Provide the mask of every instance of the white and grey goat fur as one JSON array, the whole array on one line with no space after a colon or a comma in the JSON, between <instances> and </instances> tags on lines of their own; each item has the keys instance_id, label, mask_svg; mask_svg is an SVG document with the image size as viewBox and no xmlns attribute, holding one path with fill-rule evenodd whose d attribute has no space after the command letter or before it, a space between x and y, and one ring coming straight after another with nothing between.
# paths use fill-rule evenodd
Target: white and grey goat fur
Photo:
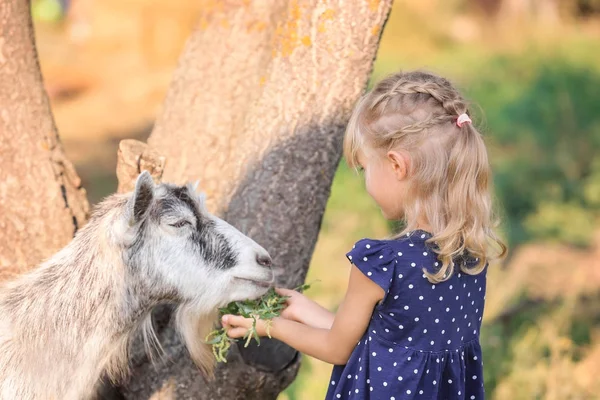
<instances>
[{"instance_id":1,"label":"white and grey goat fur","mask_svg":"<svg viewBox=\"0 0 600 400\"><path fill-rule=\"evenodd\" d=\"M148 172L139 175L134 193L112 195L97 206L88 224L78 232L68 245L30 272L0 287L0 400L34 400L43 399L77 400L92 397L95 385L104 373L115 380L126 373L128 364L128 347L136 330L142 329L147 340L155 340L150 313L158 304L171 303L176 305L176 325L193 359L204 373L211 375L214 363L210 348L203 342L206 334L213 328L217 308L231 301L258 297L265 293L273 279L269 255L264 249L230 225L207 212L200 197L191 186L155 185Z\"/></svg>"}]
</instances>

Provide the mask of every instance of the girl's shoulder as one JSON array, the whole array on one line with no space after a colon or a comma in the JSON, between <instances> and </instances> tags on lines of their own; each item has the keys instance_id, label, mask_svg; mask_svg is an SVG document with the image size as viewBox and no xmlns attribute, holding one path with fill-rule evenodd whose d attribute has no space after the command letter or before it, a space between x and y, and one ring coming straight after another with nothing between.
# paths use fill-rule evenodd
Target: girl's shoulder
<instances>
[{"instance_id":1,"label":"girl's shoulder","mask_svg":"<svg viewBox=\"0 0 600 400\"><path fill-rule=\"evenodd\" d=\"M397 268L414 264L416 259L429 251L426 246L425 241L432 236L423 231L412 231L407 235L394 239L385 239L381 240L366 238L357 241L352 248L346 255L349 261L363 272L367 276L374 281L385 290L387 290Z\"/></svg>"},{"instance_id":2,"label":"girl's shoulder","mask_svg":"<svg viewBox=\"0 0 600 400\"><path fill-rule=\"evenodd\" d=\"M348 254L350 256L362 256L362 258L372 256L376 254L384 257L378 257L381 259L388 257L403 257L416 256L423 253L425 249L431 247L425 242L433 236L426 231L416 230L408 233L397 238L391 239L375 239L365 238L360 240L355 243L352 249ZM352 258L349 257L351 262Z\"/></svg>"}]
</instances>

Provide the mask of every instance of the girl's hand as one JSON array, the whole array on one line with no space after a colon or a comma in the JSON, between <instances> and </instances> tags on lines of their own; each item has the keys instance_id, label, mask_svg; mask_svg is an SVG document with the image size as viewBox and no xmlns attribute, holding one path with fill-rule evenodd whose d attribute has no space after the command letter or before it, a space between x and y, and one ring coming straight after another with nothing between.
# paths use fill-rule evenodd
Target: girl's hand
<instances>
[{"instance_id":1,"label":"girl's hand","mask_svg":"<svg viewBox=\"0 0 600 400\"><path fill-rule=\"evenodd\" d=\"M255 321L251 318L246 318L242 316L230 315L224 315L221 322L223 326L226 330L228 336L235 339L239 338L243 338L248 332L252 326ZM256 331L259 336L268 336L267 329L267 324L264 320L258 319L256 321Z\"/></svg>"},{"instance_id":2,"label":"girl's hand","mask_svg":"<svg viewBox=\"0 0 600 400\"><path fill-rule=\"evenodd\" d=\"M276 291L279 295L288 297L286 300L286 308L281 312L281 317L300 322L302 316L311 312L311 308L319 307L317 304L301 293L294 290L282 288L276 288Z\"/></svg>"},{"instance_id":3,"label":"girl's hand","mask_svg":"<svg viewBox=\"0 0 600 400\"><path fill-rule=\"evenodd\" d=\"M267 336L267 327L272 338L279 340L302 352L326 362L336 365L343 365L347 363L352 352L368 327L375 306L385 295L384 289L374 282L360 271L356 266L351 269L348 290L335 318L335 323L333 314L299 293L283 289L277 290L281 295L290 296L286 313L288 318L280 317L273 318L271 321L257 320L256 331L259 336ZM240 338L246 335L253 324L253 319L240 316L226 315L221 320L229 338ZM296 318L301 321L295 321L289 318Z\"/></svg>"},{"instance_id":4,"label":"girl's hand","mask_svg":"<svg viewBox=\"0 0 600 400\"><path fill-rule=\"evenodd\" d=\"M280 295L289 297L286 301L287 307L281 312L281 317L315 327L329 329L333 323L334 314L299 292L294 290L281 288L277 288L276 291Z\"/></svg>"}]
</instances>

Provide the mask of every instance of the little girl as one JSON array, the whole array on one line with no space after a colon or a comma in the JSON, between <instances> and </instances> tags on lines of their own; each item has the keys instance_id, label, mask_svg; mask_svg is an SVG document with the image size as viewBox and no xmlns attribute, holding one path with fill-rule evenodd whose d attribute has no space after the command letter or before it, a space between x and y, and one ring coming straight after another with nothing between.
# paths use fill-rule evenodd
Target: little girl
<instances>
[{"instance_id":1,"label":"little girl","mask_svg":"<svg viewBox=\"0 0 600 400\"><path fill-rule=\"evenodd\" d=\"M489 184L490 170L484 141L469 117L466 102L448 80L431 74L417 71L397 74L384 79L360 100L351 118L345 135L344 154L349 165L364 170L367 191L379 206L386 219L402 221L406 228L394 238L387 240L364 239L357 242L347 256L352 265L347 292L337 313L333 314L297 292L279 288L279 293L290 297L282 316L272 320L270 335L304 353L335 365L326 399L484 399L481 349L479 339L486 289L486 269L490 259L505 255L506 247L493 232L492 208ZM227 314L222 320L231 338L243 337L253 320ZM257 328L260 335L266 335L266 324L259 320Z\"/></svg>"}]
</instances>

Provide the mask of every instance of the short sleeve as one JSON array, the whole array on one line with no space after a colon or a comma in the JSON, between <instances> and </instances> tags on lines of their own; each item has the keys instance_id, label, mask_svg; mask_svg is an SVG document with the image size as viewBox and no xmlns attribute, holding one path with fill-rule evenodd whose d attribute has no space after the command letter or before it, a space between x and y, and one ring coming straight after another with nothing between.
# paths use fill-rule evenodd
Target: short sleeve
<instances>
[{"instance_id":1,"label":"short sleeve","mask_svg":"<svg viewBox=\"0 0 600 400\"><path fill-rule=\"evenodd\" d=\"M381 287L387 293L391 285L396 261L393 251L388 244L382 241L367 239L362 239L355 244L352 250L346 254L349 261L354 265L366 276Z\"/></svg>"}]
</instances>

